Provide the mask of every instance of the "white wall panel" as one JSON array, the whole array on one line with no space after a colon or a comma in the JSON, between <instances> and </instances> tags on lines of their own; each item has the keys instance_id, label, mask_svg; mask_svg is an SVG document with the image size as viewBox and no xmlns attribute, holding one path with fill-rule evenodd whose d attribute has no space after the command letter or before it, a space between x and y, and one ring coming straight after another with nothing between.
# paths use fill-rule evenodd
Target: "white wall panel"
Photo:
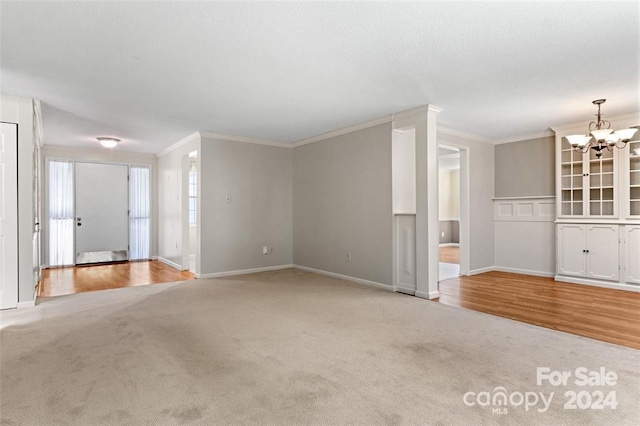
<instances>
[{"instance_id":1,"label":"white wall panel","mask_svg":"<svg viewBox=\"0 0 640 426\"><path fill-rule=\"evenodd\" d=\"M552 198L519 198L517 199L498 199L494 201L494 244L495 266L499 269L510 270L517 272L551 276L555 273L556 265L554 212L555 214L554 202Z\"/></svg>"}]
</instances>

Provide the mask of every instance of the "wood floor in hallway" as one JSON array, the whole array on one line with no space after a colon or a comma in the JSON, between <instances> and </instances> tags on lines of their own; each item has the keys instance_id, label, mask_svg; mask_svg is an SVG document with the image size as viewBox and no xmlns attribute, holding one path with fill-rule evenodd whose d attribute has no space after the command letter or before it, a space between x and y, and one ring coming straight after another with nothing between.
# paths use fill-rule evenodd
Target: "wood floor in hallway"
<instances>
[{"instance_id":1,"label":"wood floor in hallway","mask_svg":"<svg viewBox=\"0 0 640 426\"><path fill-rule=\"evenodd\" d=\"M459 264L460 262L460 248L456 246L452 246L448 247L439 247L439 261L444 263Z\"/></svg>"},{"instance_id":2,"label":"wood floor in hallway","mask_svg":"<svg viewBox=\"0 0 640 426\"><path fill-rule=\"evenodd\" d=\"M144 261L140 262L131 262L96 265L46 269L43 273L39 297L50 297L92 291L135 286L189 280L195 278L194 274L186 271L180 271L158 261Z\"/></svg>"},{"instance_id":3,"label":"wood floor in hallway","mask_svg":"<svg viewBox=\"0 0 640 426\"><path fill-rule=\"evenodd\" d=\"M491 272L472 276L463 276L439 282L440 303L486 313L556 330L630 347L640 349L640 293L575 284L556 282L551 278L547 278L500 272Z\"/></svg>"}]
</instances>

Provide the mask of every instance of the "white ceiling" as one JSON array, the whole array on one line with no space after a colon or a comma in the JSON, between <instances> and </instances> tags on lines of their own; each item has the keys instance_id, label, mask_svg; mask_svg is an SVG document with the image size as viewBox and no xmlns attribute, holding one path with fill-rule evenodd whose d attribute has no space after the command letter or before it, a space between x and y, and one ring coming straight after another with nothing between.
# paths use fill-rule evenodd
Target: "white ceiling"
<instances>
[{"instance_id":1,"label":"white ceiling","mask_svg":"<svg viewBox=\"0 0 640 426\"><path fill-rule=\"evenodd\" d=\"M42 100L46 143L76 146L95 146L96 136L114 136L124 139L118 149L154 153L197 130L286 142L291 142L428 103L444 108L438 119L444 126L494 139L544 131L552 125L591 119L595 111L591 100L604 97L609 100L602 109L607 116L640 111L639 2L483 2L369 3L357 2L305 3L121 2L1 2L1 91Z\"/></svg>"}]
</instances>

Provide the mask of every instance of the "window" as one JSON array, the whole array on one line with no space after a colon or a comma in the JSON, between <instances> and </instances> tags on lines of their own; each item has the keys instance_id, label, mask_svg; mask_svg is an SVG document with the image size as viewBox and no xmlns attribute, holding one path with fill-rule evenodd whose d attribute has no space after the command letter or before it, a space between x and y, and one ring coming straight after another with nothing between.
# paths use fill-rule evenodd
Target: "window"
<instances>
[{"instance_id":1,"label":"window","mask_svg":"<svg viewBox=\"0 0 640 426\"><path fill-rule=\"evenodd\" d=\"M189 225L195 225L197 220L197 161L193 159L190 159L190 165L188 178L189 196Z\"/></svg>"},{"instance_id":2,"label":"window","mask_svg":"<svg viewBox=\"0 0 640 426\"><path fill-rule=\"evenodd\" d=\"M49 169L48 215L48 220L49 266L62 266L74 264L74 173L73 163L69 161L50 161L48 165Z\"/></svg>"},{"instance_id":3,"label":"window","mask_svg":"<svg viewBox=\"0 0 640 426\"><path fill-rule=\"evenodd\" d=\"M129 256L130 260L145 260L150 258L150 213L151 209L150 202L150 169L147 167L134 167L130 167L129 192L130 247L130 251Z\"/></svg>"}]
</instances>

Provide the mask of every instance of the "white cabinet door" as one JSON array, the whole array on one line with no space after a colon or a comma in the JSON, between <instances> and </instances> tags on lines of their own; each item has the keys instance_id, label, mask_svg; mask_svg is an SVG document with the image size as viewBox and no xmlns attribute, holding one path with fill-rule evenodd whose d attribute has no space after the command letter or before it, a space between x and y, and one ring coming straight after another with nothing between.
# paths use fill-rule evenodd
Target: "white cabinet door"
<instances>
[{"instance_id":1,"label":"white cabinet door","mask_svg":"<svg viewBox=\"0 0 640 426\"><path fill-rule=\"evenodd\" d=\"M597 279L619 281L619 227L616 225L586 225L587 251L587 277Z\"/></svg>"},{"instance_id":2,"label":"white cabinet door","mask_svg":"<svg viewBox=\"0 0 640 426\"><path fill-rule=\"evenodd\" d=\"M584 277L586 274L586 244L585 227L582 225L564 224L558 226L558 251L557 249L558 263L557 272L561 275L579 276Z\"/></svg>"},{"instance_id":3,"label":"white cabinet door","mask_svg":"<svg viewBox=\"0 0 640 426\"><path fill-rule=\"evenodd\" d=\"M625 253L626 275L626 282L636 284L640 284L640 226L626 226L625 232L626 246Z\"/></svg>"},{"instance_id":4,"label":"white cabinet door","mask_svg":"<svg viewBox=\"0 0 640 426\"><path fill-rule=\"evenodd\" d=\"M1 123L0 132L0 309L16 308L18 300L18 243L17 178L17 124Z\"/></svg>"}]
</instances>

